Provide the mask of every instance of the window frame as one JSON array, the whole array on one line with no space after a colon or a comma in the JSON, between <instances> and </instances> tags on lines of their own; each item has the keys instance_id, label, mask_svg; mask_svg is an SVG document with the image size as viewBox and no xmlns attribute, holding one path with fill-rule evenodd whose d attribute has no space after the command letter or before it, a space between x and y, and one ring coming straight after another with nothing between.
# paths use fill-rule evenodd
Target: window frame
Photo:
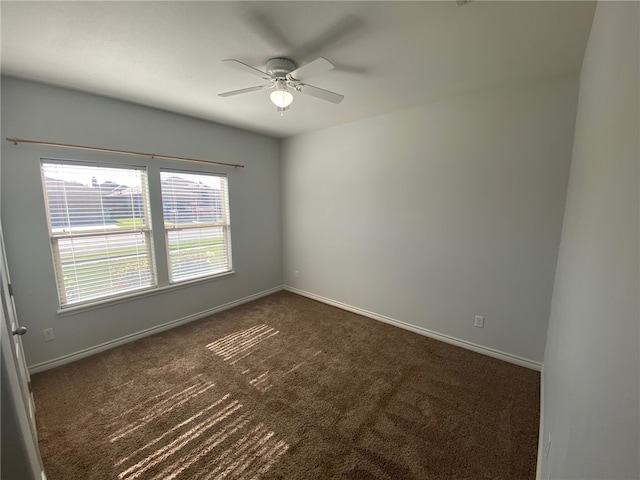
<instances>
[{"instance_id":1,"label":"window frame","mask_svg":"<svg viewBox=\"0 0 640 480\"><path fill-rule=\"evenodd\" d=\"M229 178L226 173L214 172L208 169L177 168L167 165L140 164L128 162L40 157L39 166L44 204L46 228L49 238L56 286L59 302L58 315L65 316L133 300L224 278L234 275L231 238L229 186ZM45 183L43 164L55 164L131 170L141 170L146 177L143 183L144 194L145 226L132 226L129 230L107 235L139 233L145 234L145 243L153 285L136 289L132 289L70 303L65 303L64 283L60 280L62 272L61 268L60 251L56 251L58 243L58 238L104 236L104 232L86 232L70 236L54 235L51 219L51 211ZM224 185L222 197L225 215L214 225L221 227L223 232L223 246L226 253L227 263L225 270L209 275L175 281L170 280L170 271L171 265L168 230L165 226L165 220L161 187L161 172L170 172L221 177ZM161 234L159 224L163 230Z\"/></svg>"},{"instance_id":2,"label":"window frame","mask_svg":"<svg viewBox=\"0 0 640 480\"><path fill-rule=\"evenodd\" d=\"M160 167L159 171L161 187L161 198L163 209L163 220L162 225L166 249L167 270L169 285L179 285L222 277L234 273L231 242L231 230L229 197L228 176L222 173L184 169ZM221 216L219 221L190 224L174 224L169 225L164 210L165 199L162 187L163 175L172 173L178 175L213 177L219 177L221 197ZM200 230L218 227L222 229L222 242L226 260L226 266L224 270L209 274L197 276L191 276L184 278L173 278L173 264L171 256L171 248L170 233L191 230Z\"/></svg>"},{"instance_id":3,"label":"window frame","mask_svg":"<svg viewBox=\"0 0 640 480\"><path fill-rule=\"evenodd\" d=\"M127 164L104 163L78 160L66 160L47 158L41 158L39 164L49 240L51 248L53 264L56 281L56 287L61 311L73 308L79 308L131 296L158 288L158 279L153 240L153 233L151 207L149 195L149 172L146 166ZM82 227L82 230L75 230L71 225L56 229L52 220L52 212L45 172L45 165L56 165L82 167L140 172L141 203L145 221L145 225L139 226L121 227L116 230L110 229L105 225ZM135 234L143 234L146 255L135 257L144 259L148 262L149 284L136 288L129 288L109 293L83 297L79 300L70 302L68 296L70 287L65 280L63 264L63 257L61 253L61 242L67 240L72 242L77 239L118 237ZM64 206L68 208L69 203L65 201ZM104 264L109 265L108 259Z\"/></svg>"}]
</instances>

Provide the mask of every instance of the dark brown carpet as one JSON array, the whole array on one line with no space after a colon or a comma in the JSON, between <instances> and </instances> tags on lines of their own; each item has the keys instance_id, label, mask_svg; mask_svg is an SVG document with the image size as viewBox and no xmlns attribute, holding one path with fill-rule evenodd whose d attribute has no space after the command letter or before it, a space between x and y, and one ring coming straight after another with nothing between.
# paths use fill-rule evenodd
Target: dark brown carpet
<instances>
[{"instance_id":1,"label":"dark brown carpet","mask_svg":"<svg viewBox=\"0 0 640 480\"><path fill-rule=\"evenodd\" d=\"M41 448L48 480L131 479L365 479L535 479L539 402L539 373L396 328L287 292L280 292L205 319L33 376Z\"/></svg>"}]
</instances>

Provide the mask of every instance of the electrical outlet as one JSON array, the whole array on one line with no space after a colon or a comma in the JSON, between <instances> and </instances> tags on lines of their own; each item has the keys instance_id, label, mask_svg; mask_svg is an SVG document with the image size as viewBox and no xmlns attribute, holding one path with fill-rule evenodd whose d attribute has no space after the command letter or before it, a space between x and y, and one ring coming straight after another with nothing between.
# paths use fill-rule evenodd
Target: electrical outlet
<instances>
[{"instance_id":1,"label":"electrical outlet","mask_svg":"<svg viewBox=\"0 0 640 480\"><path fill-rule=\"evenodd\" d=\"M550 452L551 442L551 432L548 432L548 437L546 446L545 451L545 460L547 460Z\"/></svg>"},{"instance_id":2,"label":"electrical outlet","mask_svg":"<svg viewBox=\"0 0 640 480\"><path fill-rule=\"evenodd\" d=\"M479 328L483 328L484 326L484 317L482 316L476 315L475 318L474 326Z\"/></svg>"},{"instance_id":3,"label":"electrical outlet","mask_svg":"<svg viewBox=\"0 0 640 480\"><path fill-rule=\"evenodd\" d=\"M54 331L53 328L43 329L43 333L45 341L51 341L55 339Z\"/></svg>"}]
</instances>

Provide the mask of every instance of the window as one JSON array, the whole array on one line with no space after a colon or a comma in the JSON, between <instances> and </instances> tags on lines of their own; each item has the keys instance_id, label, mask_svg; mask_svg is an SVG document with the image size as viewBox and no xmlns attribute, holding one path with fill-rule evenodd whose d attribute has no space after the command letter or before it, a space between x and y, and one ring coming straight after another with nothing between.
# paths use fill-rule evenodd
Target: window
<instances>
[{"instance_id":1,"label":"window","mask_svg":"<svg viewBox=\"0 0 640 480\"><path fill-rule=\"evenodd\" d=\"M42 161L41 169L60 303L63 307L150 288L156 285L151 242L151 228L146 170L142 168L107 167L70 162Z\"/></svg>"},{"instance_id":2,"label":"window","mask_svg":"<svg viewBox=\"0 0 640 480\"><path fill-rule=\"evenodd\" d=\"M60 303L62 308L92 303L159 287L157 278L169 278L169 285L228 273L232 270L227 176L218 174L151 169L151 174L143 167L100 165L72 161L42 160L41 167L43 187ZM168 272L164 262L156 263L154 254L164 254L164 246L153 245L152 225L161 225L163 216ZM155 204L150 200L148 180L160 185L160 195ZM157 276L156 268L164 269Z\"/></svg>"},{"instance_id":3,"label":"window","mask_svg":"<svg viewBox=\"0 0 640 480\"><path fill-rule=\"evenodd\" d=\"M220 175L164 170L160 171L164 222L168 250L169 278L171 283L191 280L231 271L231 249L229 227L229 212L226 176Z\"/></svg>"}]
</instances>

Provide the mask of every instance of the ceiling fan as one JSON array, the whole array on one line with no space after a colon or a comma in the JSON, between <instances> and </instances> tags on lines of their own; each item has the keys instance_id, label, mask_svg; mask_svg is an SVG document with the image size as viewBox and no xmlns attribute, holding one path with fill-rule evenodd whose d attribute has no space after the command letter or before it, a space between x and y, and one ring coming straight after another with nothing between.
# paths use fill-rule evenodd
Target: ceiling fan
<instances>
[{"instance_id":1,"label":"ceiling fan","mask_svg":"<svg viewBox=\"0 0 640 480\"><path fill-rule=\"evenodd\" d=\"M270 98L277 108L283 117L284 111L289 109L293 99L292 91L303 93L335 104L339 103L344 99L343 95L304 83L303 80L311 76L334 69L334 65L325 58L320 57L298 68L292 59L281 57L269 59L266 64L266 72L234 59L227 59L222 61L231 67L259 76L270 83L267 84L221 93L219 97L227 97L262 90L272 90Z\"/></svg>"}]
</instances>

